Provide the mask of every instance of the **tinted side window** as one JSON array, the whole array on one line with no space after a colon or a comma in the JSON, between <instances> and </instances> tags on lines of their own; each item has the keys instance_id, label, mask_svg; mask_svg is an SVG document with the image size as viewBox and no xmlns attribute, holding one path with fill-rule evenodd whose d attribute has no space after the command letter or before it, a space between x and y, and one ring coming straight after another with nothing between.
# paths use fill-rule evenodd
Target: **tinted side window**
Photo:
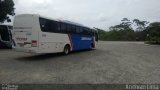
<instances>
[{"instance_id":1,"label":"tinted side window","mask_svg":"<svg viewBox=\"0 0 160 90\"><path fill-rule=\"evenodd\" d=\"M85 28L83 28L83 32L82 33L83 35L87 35L87 29Z\"/></svg>"},{"instance_id":2,"label":"tinted side window","mask_svg":"<svg viewBox=\"0 0 160 90\"><path fill-rule=\"evenodd\" d=\"M40 18L39 19L41 30L45 32L47 27L46 25L47 21L46 19Z\"/></svg>"},{"instance_id":3,"label":"tinted side window","mask_svg":"<svg viewBox=\"0 0 160 90\"><path fill-rule=\"evenodd\" d=\"M61 23L61 32L63 33L67 33L67 25L63 23Z\"/></svg>"},{"instance_id":4,"label":"tinted side window","mask_svg":"<svg viewBox=\"0 0 160 90\"><path fill-rule=\"evenodd\" d=\"M39 19L40 23L40 26L42 31L44 32L48 32L61 33L72 33L84 35L93 35L93 33L91 29L83 27L73 25L65 23L55 21L42 18Z\"/></svg>"},{"instance_id":5,"label":"tinted side window","mask_svg":"<svg viewBox=\"0 0 160 90\"><path fill-rule=\"evenodd\" d=\"M40 26L42 31L45 32L50 32L59 33L61 31L60 28L60 23L55 21L50 20L42 18L40 18Z\"/></svg>"},{"instance_id":6,"label":"tinted side window","mask_svg":"<svg viewBox=\"0 0 160 90\"><path fill-rule=\"evenodd\" d=\"M80 29L80 34L83 34L83 28L81 26L80 28L79 31Z\"/></svg>"},{"instance_id":7,"label":"tinted side window","mask_svg":"<svg viewBox=\"0 0 160 90\"><path fill-rule=\"evenodd\" d=\"M54 26L51 20L47 20L46 27L46 32L54 32L53 28Z\"/></svg>"},{"instance_id":8,"label":"tinted side window","mask_svg":"<svg viewBox=\"0 0 160 90\"><path fill-rule=\"evenodd\" d=\"M55 21L50 21L49 26L48 26L51 32L60 33L61 31L60 27L60 23Z\"/></svg>"},{"instance_id":9,"label":"tinted side window","mask_svg":"<svg viewBox=\"0 0 160 90\"><path fill-rule=\"evenodd\" d=\"M76 33L76 28L73 24L71 27L71 33Z\"/></svg>"},{"instance_id":10,"label":"tinted side window","mask_svg":"<svg viewBox=\"0 0 160 90\"><path fill-rule=\"evenodd\" d=\"M76 33L79 34L80 34L80 27L76 26Z\"/></svg>"},{"instance_id":11,"label":"tinted side window","mask_svg":"<svg viewBox=\"0 0 160 90\"><path fill-rule=\"evenodd\" d=\"M69 33L71 32L71 25L67 24L66 25L66 32Z\"/></svg>"},{"instance_id":12,"label":"tinted side window","mask_svg":"<svg viewBox=\"0 0 160 90\"><path fill-rule=\"evenodd\" d=\"M86 34L87 35L91 35L90 31L91 30L87 28L86 31L87 29Z\"/></svg>"}]
</instances>

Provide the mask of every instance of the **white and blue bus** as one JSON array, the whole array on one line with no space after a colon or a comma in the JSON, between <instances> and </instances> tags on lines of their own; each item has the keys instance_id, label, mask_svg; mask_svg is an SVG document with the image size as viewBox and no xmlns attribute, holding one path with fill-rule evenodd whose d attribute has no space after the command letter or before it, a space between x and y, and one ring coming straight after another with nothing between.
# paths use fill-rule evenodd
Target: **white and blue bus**
<instances>
[{"instance_id":1,"label":"white and blue bus","mask_svg":"<svg viewBox=\"0 0 160 90\"><path fill-rule=\"evenodd\" d=\"M92 49L96 48L96 44L98 41L98 35L97 31L84 26L79 24L68 21L59 20L47 18L39 15L29 14L21 14L23 15L19 15L15 16L13 29L13 38L15 42L16 46L15 45L15 50L20 51L34 53L49 53L64 52L64 54L68 54L70 51L74 51L88 49Z\"/></svg>"}]
</instances>

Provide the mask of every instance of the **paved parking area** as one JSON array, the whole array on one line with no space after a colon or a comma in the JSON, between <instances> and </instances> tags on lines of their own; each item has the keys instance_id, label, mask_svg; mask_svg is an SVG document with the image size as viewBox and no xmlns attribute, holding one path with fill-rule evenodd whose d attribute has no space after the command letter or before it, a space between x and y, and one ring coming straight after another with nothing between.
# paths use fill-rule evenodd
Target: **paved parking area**
<instances>
[{"instance_id":1,"label":"paved parking area","mask_svg":"<svg viewBox=\"0 0 160 90\"><path fill-rule=\"evenodd\" d=\"M52 54L38 55L34 55L27 53L20 52L16 52L12 50L6 50L4 49L0 50L0 83L19 83L21 84L26 83L47 84L51 83L62 84L78 84L85 83L96 84L105 83L109 84L116 83L120 84L125 83L142 83L147 84L160 83L160 46L152 45L147 45L142 42L104 42L100 41L98 46L96 50L92 50L84 51L74 52L67 56L63 56L62 54Z\"/></svg>"}]
</instances>

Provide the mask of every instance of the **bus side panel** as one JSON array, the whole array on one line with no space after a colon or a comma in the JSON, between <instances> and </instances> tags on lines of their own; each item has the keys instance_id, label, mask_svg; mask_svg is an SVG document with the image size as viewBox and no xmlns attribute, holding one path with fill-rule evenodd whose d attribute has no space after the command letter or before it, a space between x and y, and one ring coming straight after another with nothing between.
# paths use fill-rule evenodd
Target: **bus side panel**
<instances>
[{"instance_id":1,"label":"bus side panel","mask_svg":"<svg viewBox=\"0 0 160 90\"><path fill-rule=\"evenodd\" d=\"M95 43L92 41L94 41L92 36L80 35L75 34L71 34L71 37L73 45L73 50L79 50L88 49L92 48L92 44Z\"/></svg>"},{"instance_id":2,"label":"bus side panel","mask_svg":"<svg viewBox=\"0 0 160 90\"><path fill-rule=\"evenodd\" d=\"M63 52L64 48L64 47L66 44L70 44L70 42L67 34L53 33L42 32L39 34L40 40L40 51L44 53L50 53Z\"/></svg>"}]
</instances>

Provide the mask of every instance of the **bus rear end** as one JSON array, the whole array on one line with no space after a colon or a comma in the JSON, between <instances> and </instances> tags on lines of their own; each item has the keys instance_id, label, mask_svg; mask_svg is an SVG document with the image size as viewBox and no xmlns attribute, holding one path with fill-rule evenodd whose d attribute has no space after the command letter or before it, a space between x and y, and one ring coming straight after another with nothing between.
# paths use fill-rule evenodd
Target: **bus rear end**
<instances>
[{"instance_id":1,"label":"bus rear end","mask_svg":"<svg viewBox=\"0 0 160 90\"><path fill-rule=\"evenodd\" d=\"M19 15L15 17L14 24L13 38L15 42L15 46L16 44L15 49L16 51L20 51L32 53L38 53L39 51L39 42L38 42L39 40L38 35L39 31L37 30L40 30L39 23L39 19L38 15L33 15L25 14L23 15Z\"/></svg>"}]
</instances>

